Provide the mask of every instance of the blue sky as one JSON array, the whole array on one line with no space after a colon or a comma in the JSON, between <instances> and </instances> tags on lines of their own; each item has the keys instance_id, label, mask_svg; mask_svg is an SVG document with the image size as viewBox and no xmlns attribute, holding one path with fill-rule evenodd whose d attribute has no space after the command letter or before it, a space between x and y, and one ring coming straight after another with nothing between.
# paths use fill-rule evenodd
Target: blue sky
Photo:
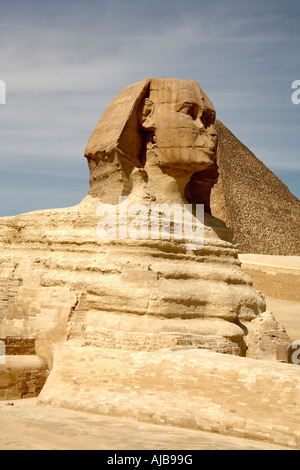
<instances>
[{"instance_id":1,"label":"blue sky","mask_svg":"<svg viewBox=\"0 0 300 470\"><path fill-rule=\"evenodd\" d=\"M7 88L7 105L0 105L0 216L16 214L37 209L71 206L81 201L88 191L88 167L83 155L89 137L107 106L120 90L133 83L151 77L171 77L196 80L214 103L218 118L299 197L300 157L299 143L300 127L300 105L291 104L292 82L300 79L299 55L300 35L300 0L246 0L184 0L132 0L28 1L0 0L0 80L5 81Z\"/></svg>"}]
</instances>

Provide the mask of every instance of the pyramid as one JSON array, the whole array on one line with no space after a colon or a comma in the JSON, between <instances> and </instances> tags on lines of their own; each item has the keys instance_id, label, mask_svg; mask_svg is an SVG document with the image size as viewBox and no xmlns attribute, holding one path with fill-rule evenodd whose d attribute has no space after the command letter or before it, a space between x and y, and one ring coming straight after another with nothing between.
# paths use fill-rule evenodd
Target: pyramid
<instances>
[{"instance_id":1,"label":"pyramid","mask_svg":"<svg viewBox=\"0 0 300 470\"><path fill-rule=\"evenodd\" d=\"M299 255L300 211L300 203L298 198L291 193L285 184L277 177L244 145L234 136L228 128L219 121L215 121L218 135L218 154L217 161L219 169L219 179L212 191L210 200L212 215L222 220L234 230L234 240L238 247L240 253L250 253L274 255Z\"/></svg>"}]
</instances>

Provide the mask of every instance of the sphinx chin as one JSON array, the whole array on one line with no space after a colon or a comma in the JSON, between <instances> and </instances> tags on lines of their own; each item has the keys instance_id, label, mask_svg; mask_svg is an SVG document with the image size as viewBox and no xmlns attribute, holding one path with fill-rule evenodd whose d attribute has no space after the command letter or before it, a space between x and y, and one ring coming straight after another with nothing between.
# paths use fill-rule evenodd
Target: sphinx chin
<instances>
[{"instance_id":1,"label":"sphinx chin","mask_svg":"<svg viewBox=\"0 0 300 470\"><path fill-rule=\"evenodd\" d=\"M214 153L202 148L186 149L179 149L173 148L171 149L157 150L158 160L158 164L163 167L167 167L178 168L181 172L188 171L196 172L205 170L215 162L216 158Z\"/></svg>"}]
</instances>

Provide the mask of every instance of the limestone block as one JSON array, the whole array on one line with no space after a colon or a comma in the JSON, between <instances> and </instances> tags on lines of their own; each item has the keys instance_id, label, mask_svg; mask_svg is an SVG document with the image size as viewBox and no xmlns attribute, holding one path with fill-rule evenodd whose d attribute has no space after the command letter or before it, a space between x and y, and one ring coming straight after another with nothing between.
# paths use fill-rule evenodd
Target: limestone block
<instances>
[{"instance_id":1,"label":"limestone block","mask_svg":"<svg viewBox=\"0 0 300 470\"><path fill-rule=\"evenodd\" d=\"M5 364L0 364L0 400L12 400L35 397L39 395L46 381L48 374L44 362L37 356L32 355L28 356L24 355L18 356L6 356Z\"/></svg>"}]
</instances>

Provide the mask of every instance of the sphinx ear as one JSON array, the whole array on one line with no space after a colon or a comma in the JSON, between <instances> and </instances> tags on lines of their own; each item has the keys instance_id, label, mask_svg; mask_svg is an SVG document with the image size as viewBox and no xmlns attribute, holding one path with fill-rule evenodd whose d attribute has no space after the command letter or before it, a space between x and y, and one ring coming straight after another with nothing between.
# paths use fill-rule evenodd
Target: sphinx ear
<instances>
[{"instance_id":1,"label":"sphinx ear","mask_svg":"<svg viewBox=\"0 0 300 470\"><path fill-rule=\"evenodd\" d=\"M153 102L148 98L147 98L143 100L142 100L139 106L138 111L138 119L143 129L147 131L155 131L156 129L154 114L155 106Z\"/></svg>"}]
</instances>

